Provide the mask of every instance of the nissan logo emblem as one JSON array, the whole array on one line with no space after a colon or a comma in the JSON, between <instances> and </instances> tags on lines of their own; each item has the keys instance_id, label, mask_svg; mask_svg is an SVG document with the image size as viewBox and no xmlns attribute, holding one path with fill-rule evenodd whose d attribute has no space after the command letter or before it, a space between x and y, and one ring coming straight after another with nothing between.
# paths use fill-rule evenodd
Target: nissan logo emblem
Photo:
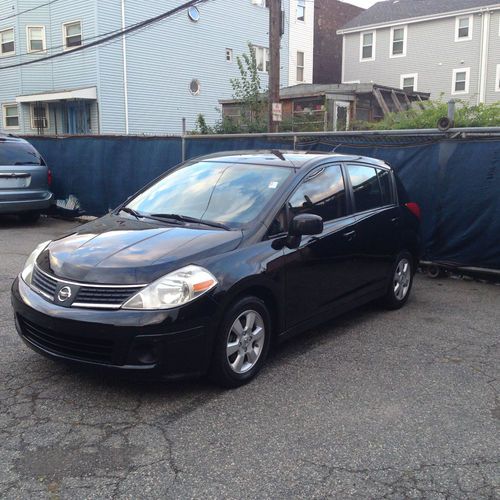
<instances>
[{"instance_id":1,"label":"nissan logo emblem","mask_svg":"<svg viewBox=\"0 0 500 500\"><path fill-rule=\"evenodd\" d=\"M71 298L72 294L71 288L67 286L65 286L61 288L58 293L58 300L62 302L63 302Z\"/></svg>"}]
</instances>

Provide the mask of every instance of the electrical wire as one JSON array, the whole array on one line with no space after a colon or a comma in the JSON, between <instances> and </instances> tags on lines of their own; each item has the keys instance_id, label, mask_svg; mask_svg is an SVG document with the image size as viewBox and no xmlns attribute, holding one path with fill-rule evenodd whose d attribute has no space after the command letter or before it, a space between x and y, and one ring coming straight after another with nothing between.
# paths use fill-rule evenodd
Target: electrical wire
<instances>
[{"instance_id":1,"label":"electrical wire","mask_svg":"<svg viewBox=\"0 0 500 500\"><path fill-rule=\"evenodd\" d=\"M129 26L122 30L120 30L93 42L72 49L68 51L50 55L34 60L26 61L4 66L0 66L0 71L2 70L20 67L38 63L82 52L83 51L109 42L145 28L160 21L170 17L182 11L201 3L208 1L209 0L191 0L181 5L159 15Z\"/></svg>"},{"instance_id":2,"label":"electrical wire","mask_svg":"<svg viewBox=\"0 0 500 500\"><path fill-rule=\"evenodd\" d=\"M0 22L6 20L14 18L29 12L31 12L40 8L47 6L49 6L60 1L61 0L52 0L50 1L45 3L31 8L15 14L12 14L8 16L1 18L0 17Z\"/></svg>"}]
</instances>

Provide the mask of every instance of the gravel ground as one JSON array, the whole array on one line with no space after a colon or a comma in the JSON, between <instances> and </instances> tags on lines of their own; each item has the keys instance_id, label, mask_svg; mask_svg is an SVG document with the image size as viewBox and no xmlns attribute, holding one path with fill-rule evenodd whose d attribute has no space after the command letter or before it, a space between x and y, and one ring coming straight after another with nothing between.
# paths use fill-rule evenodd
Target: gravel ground
<instances>
[{"instance_id":1,"label":"gravel ground","mask_svg":"<svg viewBox=\"0 0 500 500\"><path fill-rule=\"evenodd\" d=\"M46 218L34 226L21 226L15 218L0 218L0 495L1 499L171 498L454 498L487 499L500 498L500 286L453 279L434 281L418 275L411 301L401 312L383 312L370 305L290 341L273 354L262 374L250 385L227 393L202 381L178 383L146 383L85 372L44 359L24 346L16 335L10 305L10 285L29 252L38 243L70 229L74 224Z\"/></svg>"}]
</instances>

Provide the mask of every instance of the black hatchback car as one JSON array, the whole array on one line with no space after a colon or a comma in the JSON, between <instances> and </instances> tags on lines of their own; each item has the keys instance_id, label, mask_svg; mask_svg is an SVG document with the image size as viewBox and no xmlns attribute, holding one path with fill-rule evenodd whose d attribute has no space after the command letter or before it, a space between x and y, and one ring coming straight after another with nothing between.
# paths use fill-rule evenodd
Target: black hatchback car
<instances>
[{"instance_id":1,"label":"black hatchback car","mask_svg":"<svg viewBox=\"0 0 500 500\"><path fill-rule=\"evenodd\" d=\"M23 340L33 349L52 358L159 375L172 378L210 373L219 383L233 388L250 380L262 368L272 342L283 339L375 299L395 310L407 302L419 256L419 207L406 198L392 169L384 162L375 159L334 154L282 153L282 151L218 154L188 162L157 179L110 213L55 241L42 243L30 256L11 290L17 329Z\"/></svg>"}]
</instances>

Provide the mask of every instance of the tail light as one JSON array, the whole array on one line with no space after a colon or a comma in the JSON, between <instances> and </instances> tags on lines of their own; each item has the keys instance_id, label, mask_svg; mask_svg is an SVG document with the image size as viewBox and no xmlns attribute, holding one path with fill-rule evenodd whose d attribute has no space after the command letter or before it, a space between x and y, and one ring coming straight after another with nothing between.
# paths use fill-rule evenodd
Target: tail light
<instances>
[{"instance_id":1,"label":"tail light","mask_svg":"<svg viewBox=\"0 0 500 500\"><path fill-rule=\"evenodd\" d=\"M49 187L51 186L52 182L52 173L50 169L48 169L47 174L47 180Z\"/></svg>"},{"instance_id":2,"label":"tail light","mask_svg":"<svg viewBox=\"0 0 500 500\"><path fill-rule=\"evenodd\" d=\"M410 211L413 214L420 220L421 218L421 211L420 207L417 203L411 202L410 203L406 203L405 205Z\"/></svg>"}]
</instances>

